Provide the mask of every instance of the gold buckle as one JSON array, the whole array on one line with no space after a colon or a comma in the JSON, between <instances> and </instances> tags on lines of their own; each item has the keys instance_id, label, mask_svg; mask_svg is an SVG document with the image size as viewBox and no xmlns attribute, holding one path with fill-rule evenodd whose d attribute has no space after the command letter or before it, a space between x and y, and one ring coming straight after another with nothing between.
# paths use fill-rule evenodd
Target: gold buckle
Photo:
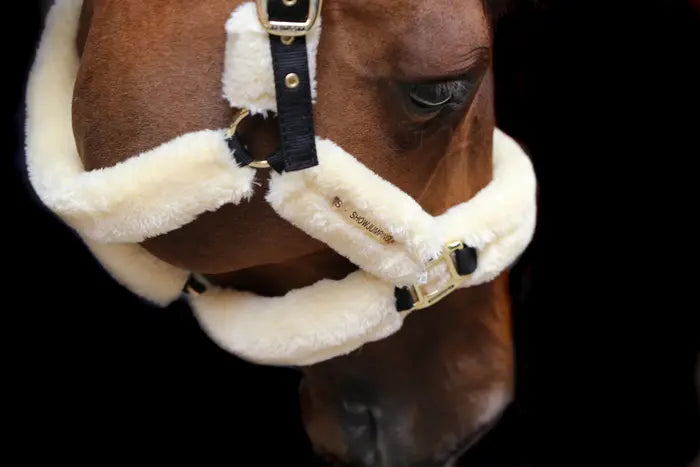
<instances>
[{"instance_id":1,"label":"gold buckle","mask_svg":"<svg viewBox=\"0 0 700 467\"><path fill-rule=\"evenodd\" d=\"M310 0L309 5L309 10L306 22L293 22L273 21L269 20L268 7L269 0L257 0L257 9L260 22L268 34L279 36L293 37L306 35L313 27L317 21L322 7L322 0Z\"/></svg>"},{"instance_id":2,"label":"gold buckle","mask_svg":"<svg viewBox=\"0 0 700 467\"><path fill-rule=\"evenodd\" d=\"M437 303L455 290L468 276L459 276L452 253L465 248L464 242L456 241L447 244L444 248L440 256L430 261L426 266L427 271L431 270L442 263L446 263L449 274L449 280L446 284L434 291L426 293L423 290L424 285L416 283L408 287L414 301L414 305L410 310L406 310L410 312L427 308Z\"/></svg>"},{"instance_id":3,"label":"gold buckle","mask_svg":"<svg viewBox=\"0 0 700 467\"><path fill-rule=\"evenodd\" d=\"M227 138L232 138L236 133L238 127L242 121L250 115L250 111L246 109L242 109L236 115L226 134ZM267 169L272 168L267 160L258 161L256 160L251 162L248 166L249 167L257 169Z\"/></svg>"}]
</instances>

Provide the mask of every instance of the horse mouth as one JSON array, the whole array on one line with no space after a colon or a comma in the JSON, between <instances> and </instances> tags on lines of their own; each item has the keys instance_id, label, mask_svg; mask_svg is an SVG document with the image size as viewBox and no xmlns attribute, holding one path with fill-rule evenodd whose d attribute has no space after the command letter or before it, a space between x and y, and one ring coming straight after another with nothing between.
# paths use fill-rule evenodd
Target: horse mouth
<instances>
[{"instance_id":1,"label":"horse mouth","mask_svg":"<svg viewBox=\"0 0 700 467\"><path fill-rule=\"evenodd\" d=\"M455 467L460 458L470 449L474 447L497 423L498 419L482 424L466 438L460 442L459 446L445 461L419 461L414 464L409 464L417 467ZM362 460L357 460L346 462L331 454L324 454L321 458L324 467L388 467L396 465L409 465L405 464L395 464L383 456L379 446L376 442L374 450Z\"/></svg>"}]
</instances>

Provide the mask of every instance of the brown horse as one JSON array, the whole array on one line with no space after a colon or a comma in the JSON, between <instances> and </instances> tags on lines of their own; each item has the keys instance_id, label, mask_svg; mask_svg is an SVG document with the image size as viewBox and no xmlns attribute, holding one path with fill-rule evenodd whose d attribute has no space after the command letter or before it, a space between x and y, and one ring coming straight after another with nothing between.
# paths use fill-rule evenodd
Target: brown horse
<instances>
[{"instance_id":1,"label":"brown horse","mask_svg":"<svg viewBox=\"0 0 700 467\"><path fill-rule=\"evenodd\" d=\"M381 176L414 197L429 214L439 215L449 207L468 200L492 179L491 145L494 125L492 68L490 62L491 32L483 0L326 0L322 13L323 31L318 56L318 96L315 113L317 135L332 139ZM367 345L352 354L303 369L302 404L306 429L317 451L346 464L376 466L445 465L493 424L512 396L513 361L506 273L491 283L458 291L428 310L411 315L400 332L383 341ZM232 109L220 94L225 42L224 22L243 0L150 0L85 0L77 45L82 58L73 101L73 132L86 170L108 167L187 132L228 126L236 109ZM208 213L178 230L142 243L154 255L174 265L206 274L212 282L273 297L326 278L342 278L355 268L347 260L277 216L259 190L250 202ZM408 105L405 83L441 83L465 77L473 92L464 103L435 117ZM254 154L263 157L277 147L277 129L273 120L249 119L240 131Z\"/></svg>"}]
</instances>

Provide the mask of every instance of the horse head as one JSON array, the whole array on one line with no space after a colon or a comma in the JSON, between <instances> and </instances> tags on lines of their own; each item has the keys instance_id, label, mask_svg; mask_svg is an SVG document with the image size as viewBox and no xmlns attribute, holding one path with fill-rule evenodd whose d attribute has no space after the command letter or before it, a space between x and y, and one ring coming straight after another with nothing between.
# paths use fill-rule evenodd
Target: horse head
<instances>
[{"instance_id":1,"label":"horse head","mask_svg":"<svg viewBox=\"0 0 700 467\"><path fill-rule=\"evenodd\" d=\"M368 0L326 0L322 10L322 31L316 57L315 134L338 145L371 170L413 198L430 216L440 216L453 206L470 201L493 180L494 116L492 41L487 7L482 0L395 0L387 3ZM469 446L494 423L513 395L513 363L507 271L488 282L456 291L426 310L412 313L399 332L338 357L303 367L301 399L305 427L318 453L350 465L444 465ZM180 0L84 0L75 45L80 60L72 99L72 130L78 154L86 171L110 168L186 133L228 127L237 112L221 93L227 42L225 23L244 0L211 0L196 2ZM260 186L245 203L223 205L172 231L142 240L141 246L160 261L204 275L211 284L275 298L325 279L341 280L358 269L350 260L280 217L265 198L270 180L259 178ZM254 157L263 159L279 145L279 133L275 120L258 115L242 121L239 134Z\"/></svg>"}]
</instances>

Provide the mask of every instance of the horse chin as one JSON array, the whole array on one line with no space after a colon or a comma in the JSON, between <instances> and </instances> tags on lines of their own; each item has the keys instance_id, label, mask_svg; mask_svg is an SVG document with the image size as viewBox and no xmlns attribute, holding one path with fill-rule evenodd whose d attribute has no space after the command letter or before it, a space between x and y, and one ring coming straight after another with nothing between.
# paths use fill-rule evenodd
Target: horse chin
<instances>
[{"instance_id":1,"label":"horse chin","mask_svg":"<svg viewBox=\"0 0 700 467\"><path fill-rule=\"evenodd\" d=\"M469 407L455 408L456 418L444 419L425 416L433 407L391 407L389 402L386 407L377 406L369 407L362 404L343 402L340 411L325 407L322 414L343 412L335 421L306 419L307 430L316 450L330 465L356 467L380 467L403 466L438 467L455 465L462 455L477 444L498 422L503 412L512 399L511 393L500 388L494 388L478 394L471 394Z\"/></svg>"},{"instance_id":2,"label":"horse chin","mask_svg":"<svg viewBox=\"0 0 700 467\"><path fill-rule=\"evenodd\" d=\"M433 460L432 459L405 464L400 461L396 462L390 459L385 459L375 453L370 452L361 462L345 461L335 455L327 453L320 454L321 459L329 466L340 467L385 467L403 465L409 465L423 467L456 467L460 458L481 441L481 439L493 429L499 421L501 412L490 421L482 425L478 426L460 442L459 448L448 455L445 460L441 459Z\"/></svg>"}]
</instances>

